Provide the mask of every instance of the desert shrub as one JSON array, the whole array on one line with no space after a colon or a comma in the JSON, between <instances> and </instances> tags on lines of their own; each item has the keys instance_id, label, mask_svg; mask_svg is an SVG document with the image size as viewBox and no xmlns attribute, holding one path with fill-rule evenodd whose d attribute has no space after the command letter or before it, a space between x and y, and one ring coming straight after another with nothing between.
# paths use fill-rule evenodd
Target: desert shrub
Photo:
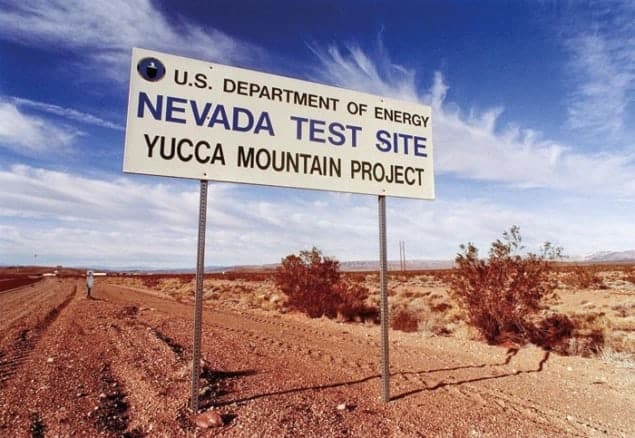
<instances>
[{"instance_id":1,"label":"desert shrub","mask_svg":"<svg viewBox=\"0 0 635 438\"><path fill-rule=\"evenodd\" d=\"M144 287L150 288L152 289L158 287L160 283L160 277L156 275L147 275L149 276L145 276L141 277Z\"/></svg>"},{"instance_id":2,"label":"desert shrub","mask_svg":"<svg viewBox=\"0 0 635 438\"><path fill-rule=\"evenodd\" d=\"M554 351L564 354L568 354L569 341L574 334L575 326L573 321L565 315L559 314L555 314L547 317L531 328L529 335L531 342L542 347L547 350Z\"/></svg>"},{"instance_id":3,"label":"desert shrub","mask_svg":"<svg viewBox=\"0 0 635 438\"><path fill-rule=\"evenodd\" d=\"M211 278L219 280L235 281L240 280L255 282L261 282L266 281L271 279L272 273L271 271L258 271L238 270L234 270L236 271L220 272L206 275L206 278Z\"/></svg>"},{"instance_id":4,"label":"desert shrub","mask_svg":"<svg viewBox=\"0 0 635 438\"><path fill-rule=\"evenodd\" d=\"M403 308L399 308L392 312L390 320L390 324L391 328L395 330L399 330L405 332L416 332L418 329L419 321L417 317L413 312Z\"/></svg>"},{"instance_id":5,"label":"desert shrub","mask_svg":"<svg viewBox=\"0 0 635 438\"><path fill-rule=\"evenodd\" d=\"M452 307L451 305L445 302L441 302L437 303L432 303L430 306L430 310L435 313L442 313L448 310Z\"/></svg>"},{"instance_id":6,"label":"desert shrub","mask_svg":"<svg viewBox=\"0 0 635 438\"><path fill-rule=\"evenodd\" d=\"M602 350L605 345L605 337L603 331L599 329L591 329L589 330L577 330L574 336L569 339L568 350L563 354L577 355L585 357L595 356L601 353Z\"/></svg>"},{"instance_id":7,"label":"desert shrub","mask_svg":"<svg viewBox=\"0 0 635 438\"><path fill-rule=\"evenodd\" d=\"M283 259L280 266L276 270L274 277L276 285L288 296L287 306L292 309L300 311L313 318L324 316L333 318L339 315L347 319L364 318L371 315L376 315L377 311L367 307L365 301L368 297L369 293L368 289L358 284L350 284L343 281L341 277L338 260L327 257L323 257L321 251L314 247L311 251L301 251L298 255L292 254Z\"/></svg>"},{"instance_id":8,"label":"desert shrub","mask_svg":"<svg viewBox=\"0 0 635 438\"><path fill-rule=\"evenodd\" d=\"M557 285L551 278L550 274L553 268L551 261L561 256L561 249L545 242L539 255L531 253L522 256L517 253L523 249L520 229L514 225L509 232L503 232L503 239L492 242L488 259L479 259L478 250L472 243L461 245L462 252L457 255L455 272L450 280L450 289L452 295L465 312L469 323L478 329L487 342L493 344L511 341L522 343L528 341L533 327L532 318L539 311L542 298L553 293Z\"/></svg>"},{"instance_id":9,"label":"desert shrub","mask_svg":"<svg viewBox=\"0 0 635 438\"><path fill-rule=\"evenodd\" d=\"M368 306L366 303L369 293L368 288L356 283L350 283L340 282L334 288L337 298L336 310L339 317L346 320L359 320L364 321L368 320L379 323L379 312L377 308Z\"/></svg>"},{"instance_id":10,"label":"desert shrub","mask_svg":"<svg viewBox=\"0 0 635 438\"><path fill-rule=\"evenodd\" d=\"M571 271L564 274L562 279L563 283L571 287L579 289L588 289L592 288L599 289L606 289L607 287L602 279L592 266L585 266L575 265Z\"/></svg>"}]
</instances>

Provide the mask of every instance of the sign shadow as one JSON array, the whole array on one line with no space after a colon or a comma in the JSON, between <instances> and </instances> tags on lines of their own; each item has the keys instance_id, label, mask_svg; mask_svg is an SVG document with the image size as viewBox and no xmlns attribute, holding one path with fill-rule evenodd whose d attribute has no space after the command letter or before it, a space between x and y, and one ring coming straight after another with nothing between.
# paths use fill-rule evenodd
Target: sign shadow
<instances>
[{"instance_id":1,"label":"sign shadow","mask_svg":"<svg viewBox=\"0 0 635 438\"><path fill-rule=\"evenodd\" d=\"M243 403L269 397L311 391L329 389L346 386L352 386L362 384L377 379L381 379L381 374L378 373L357 379L323 384L290 388L273 391L265 392L246 397L214 402L213 406L217 407ZM446 382L442 381L431 387L426 386L402 393L392 397L390 400L397 400L425 391L432 391L447 386L452 386L479 381L495 379L527 373L533 373L542 371L544 363L548 360L550 353L546 352L539 362L536 369L509 373L485 376L453 382ZM431 369L419 371L403 371L390 373L390 377L394 377L400 375L416 375L427 374L446 371L452 371L464 369L474 369L508 365L519 350L516 348L510 348L507 352L504 360L500 362Z\"/></svg>"},{"instance_id":2,"label":"sign shadow","mask_svg":"<svg viewBox=\"0 0 635 438\"><path fill-rule=\"evenodd\" d=\"M408 391L391 397L391 400L397 400L426 391L433 391L444 387L453 386L459 386L464 384L497 379L524 374L528 374L542 372L544 365L548 360L550 356L550 351L545 351L543 356L537 365L536 369L524 370L517 370L510 372L492 375L475 377L456 381L447 382L442 380L434 385L428 386L424 383L424 387ZM450 368L422 371L415 373L410 372L406 373L397 373L400 374L426 374L443 371L451 371L460 369L475 368L484 368L492 366L501 366L509 364L512 358L519 350L515 348L508 350L506 360L502 363L474 365Z\"/></svg>"}]
</instances>

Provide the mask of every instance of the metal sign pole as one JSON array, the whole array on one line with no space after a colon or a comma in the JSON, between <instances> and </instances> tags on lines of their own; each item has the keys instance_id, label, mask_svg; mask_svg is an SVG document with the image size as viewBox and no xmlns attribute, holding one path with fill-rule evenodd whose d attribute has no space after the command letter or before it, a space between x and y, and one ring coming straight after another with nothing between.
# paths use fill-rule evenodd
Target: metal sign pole
<instances>
[{"instance_id":1,"label":"metal sign pole","mask_svg":"<svg viewBox=\"0 0 635 438\"><path fill-rule=\"evenodd\" d=\"M389 315L387 289L387 261L386 238L386 217L385 196L378 195L379 237L380 261L380 307L381 329L381 364L382 386L382 401L387 403L390 399L389 376L389 356L388 333Z\"/></svg>"},{"instance_id":2,"label":"metal sign pole","mask_svg":"<svg viewBox=\"0 0 635 438\"><path fill-rule=\"evenodd\" d=\"M195 415L198 411L199 395L200 362L201 350L201 333L202 303L204 272L205 240L207 200L207 193L208 181L200 180L200 187L199 218L196 279L195 303L194 326L193 359L192 374L191 403L191 408Z\"/></svg>"}]
</instances>

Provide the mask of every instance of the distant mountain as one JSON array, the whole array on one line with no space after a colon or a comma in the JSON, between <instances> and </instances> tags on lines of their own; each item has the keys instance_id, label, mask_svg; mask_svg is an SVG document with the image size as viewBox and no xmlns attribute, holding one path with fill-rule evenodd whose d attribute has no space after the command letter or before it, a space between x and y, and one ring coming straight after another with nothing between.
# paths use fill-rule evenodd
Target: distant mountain
<instances>
[{"instance_id":1,"label":"distant mountain","mask_svg":"<svg viewBox=\"0 0 635 438\"><path fill-rule=\"evenodd\" d=\"M584 261L589 262L626 262L635 261L635 250L627 250L625 251L604 251L595 253L584 258Z\"/></svg>"}]
</instances>

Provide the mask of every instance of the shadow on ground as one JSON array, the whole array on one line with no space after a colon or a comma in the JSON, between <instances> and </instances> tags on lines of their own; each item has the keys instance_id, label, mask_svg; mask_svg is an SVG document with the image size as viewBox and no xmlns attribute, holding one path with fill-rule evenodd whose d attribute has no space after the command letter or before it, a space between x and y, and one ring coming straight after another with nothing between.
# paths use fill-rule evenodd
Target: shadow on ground
<instances>
[{"instance_id":1,"label":"shadow on ground","mask_svg":"<svg viewBox=\"0 0 635 438\"><path fill-rule=\"evenodd\" d=\"M538 363L536 369L524 370L516 370L512 372L481 376L469 379L453 381L442 381L432 386L427 386L423 381L423 387L412 390L394 396L389 400L398 400L425 391L432 391L449 386L458 386L464 384L482 381L498 379L517 375L541 372L545 363L548 361L550 354L547 350L541 359ZM372 380L381 378L381 374L375 374L360 379L310 386L306 386L262 393L247 397L217 402L213 403L214 406L223 406L235 403L242 403L268 397L309 391L335 388L345 386L350 386L364 383ZM412 375L422 376L433 373L466 369L476 369L508 365L519 350L515 348L512 348L507 351L505 360L499 363L489 363L423 370L419 371L406 371L394 372L390 374L390 377Z\"/></svg>"}]
</instances>

